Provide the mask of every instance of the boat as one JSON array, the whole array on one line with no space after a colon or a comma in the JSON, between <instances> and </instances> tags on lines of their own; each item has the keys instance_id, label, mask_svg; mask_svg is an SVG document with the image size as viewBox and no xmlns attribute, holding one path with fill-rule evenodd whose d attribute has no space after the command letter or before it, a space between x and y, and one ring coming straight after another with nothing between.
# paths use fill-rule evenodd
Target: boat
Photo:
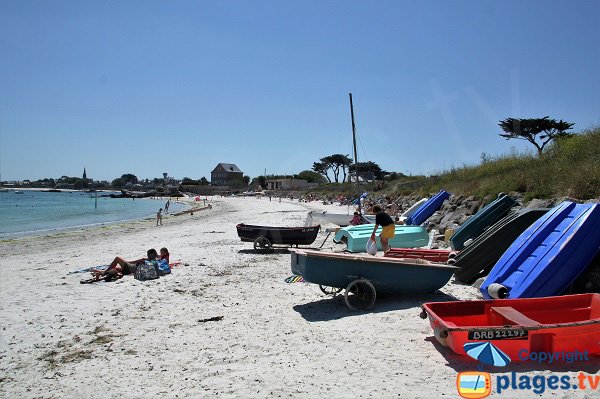
<instances>
[{"instance_id":1,"label":"boat","mask_svg":"<svg viewBox=\"0 0 600 399\"><path fill-rule=\"evenodd\" d=\"M23 194L24 192L19 190L15 190L14 193L15 194Z\"/></svg>"},{"instance_id":2,"label":"boat","mask_svg":"<svg viewBox=\"0 0 600 399\"><path fill-rule=\"evenodd\" d=\"M273 244L294 245L308 245L314 242L320 229L320 225L305 227L279 227L269 226L249 225L241 223L236 226L239 238L244 242L253 242L255 250L261 252L270 250Z\"/></svg>"},{"instance_id":3,"label":"boat","mask_svg":"<svg viewBox=\"0 0 600 399\"><path fill-rule=\"evenodd\" d=\"M421 318L428 318L436 339L443 345L448 347L455 353L466 356L465 344L471 344L481 342L490 343L509 357L512 362L526 361L529 354L576 354L600 355L600 293L551 297L493 300L457 301L425 303L422 308Z\"/></svg>"},{"instance_id":4,"label":"boat","mask_svg":"<svg viewBox=\"0 0 600 399\"><path fill-rule=\"evenodd\" d=\"M341 227L349 226L351 221L355 215L352 214L332 213L325 211L321 212L317 211L310 211L307 215L305 222L305 226L311 226L315 224L322 224L329 223L337 225ZM370 223L374 222L374 215L373 217L373 222L366 218L366 215L362 215L365 223Z\"/></svg>"},{"instance_id":5,"label":"boat","mask_svg":"<svg viewBox=\"0 0 600 399\"><path fill-rule=\"evenodd\" d=\"M345 243L349 252L365 252L367 242L370 238L375 226L374 224L364 224L362 225L343 227L336 232L333 240L337 243ZM426 228L422 226L417 226L395 225L395 236L388 241L391 248L415 248L427 246L429 242L429 235ZM379 227L376 233L377 248L381 251L382 247L379 237L382 228Z\"/></svg>"},{"instance_id":6,"label":"boat","mask_svg":"<svg viewBox=\"0 0 600 399\"><path fill-rule=\"evenodd\" d=\"M451 237L449 241L453 250L462 250L465 246L465 242L473 239L480 235L486 229L505 216L517 203L513 198L505 194L500 194L497 199L488 204L475 214L467 219L465 223L459 227Z\"/></svg>"},{"instance_id":7,"label":"boat","mask_svg":"<svg viewBox=\"0 0 600 399\"><path fill-rule=\"evenodd\" d=\"M410 216L405 220L405 225L420 225L424 222L439 209L442 205L444 201L450 197L449 193L442 189L437 194L430 198L425 202Z\"/></svg>"},{"instance_id":8,"label":"boat","mask_svg":"<svg viewBox=\"0 0 600 399\"><path fill-rule=\"evenodd\" d=\"M454 258L456 256L456 252L450 250L434 249L394 248L392 248L383 255L386 257L402 258L419 259L423 259L431 262L440 263L446 263L450 258Z\"/></svg>"},{"instance_id":9,"label":"boat","mask_svg":"<svg viewBox=\"0 0 600 399\"><path fill-rule=\"evenodd\" d=\"M501 219L476 238L466 247L459 251L454 259L449 262L460 268L455 274L456 280L463 283L470 284L479 278L488 274L492 268L504 253L518 237L522 233L537 220L549 211L549 208L524 208L517 211L510 212L508 215Z\"/></svg>"},{"instance_id":10,"label":"boat","mask_svg":"<svg viewBox=\"0 0 600 399\"><path fill-rule=\"evenodd\" d=\"M305 226L310 226L317 223L320 224L331 223L343 227L349 226L354 214L333 213L325 211L309 211L305 222ZM399 222L404 222L409 217L422 205L427 201L427 198L423 198L415 203L408 209L398 216ZM364 220L364 224L374 224L376 215L372 214L363 214L361 216Z\"/></svg>"},{"instance_id":11,"label":"boat","mask_svg":"<svg viewBox=\"0 0 600 399\"><path fill-rule=\"evenodd\" d=\"M480 288L485 298L527 298L559 295L581 274L592 260L600 248L600 203L579 204L569 201L565 201L549 211L521 234L497 262Z\"/></svg>"},{"instance_id":12,"label":"boat","mask_svg":"<svg viewBox=\"0 0 600 399\"><path fill-rule=\"evenodd\" d=\"M300 249L291 249L291 270L294 275L302 276L305 282L321 285L322 292L327 292L323 287L333 287L338 292L345 288L346 304L352 309L368 309L374 304L377 293L388 293L410 295L429 293L434 292L444 286L450 279L456 268L448 265L430 263L424 260L412 259L402 259L340 253L333 253Z\"/></svg>"}]
</instances>

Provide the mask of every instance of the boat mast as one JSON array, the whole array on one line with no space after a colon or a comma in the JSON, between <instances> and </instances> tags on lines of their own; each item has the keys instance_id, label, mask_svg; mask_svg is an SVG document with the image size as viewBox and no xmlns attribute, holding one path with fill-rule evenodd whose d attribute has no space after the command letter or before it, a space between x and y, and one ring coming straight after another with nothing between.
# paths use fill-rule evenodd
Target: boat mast
<instances>
[{"instance_id":1,"label":"boat mast","mask_svg":"<svg viewBox=\"0 0 600 399\"><path fill-rule=\"evenodd\" d=\"M354 114L353 106L352 93L349 93L350 105L352 125L353 139L354 162L355 166L355 174L357 185L357 191L359 196L358 199L358 211L361 216L362 214L360 196L361 196L359 184L358 168L357 165L358 161L357 154L355 125Z\"/></svg>"}]
</instances>

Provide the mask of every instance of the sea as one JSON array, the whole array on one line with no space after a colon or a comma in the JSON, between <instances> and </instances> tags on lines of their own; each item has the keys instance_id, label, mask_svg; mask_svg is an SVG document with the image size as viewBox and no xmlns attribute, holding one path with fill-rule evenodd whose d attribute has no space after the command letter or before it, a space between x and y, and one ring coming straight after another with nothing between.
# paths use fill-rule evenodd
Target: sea
<instances>
[{"instance_id":1,"label":"sea","mask_svg":"<svg viewBox=\"0 0 600 399\"><path fill-rule=\"evenodd\" d=\"M132 198L109 198L110 192L98 192L98 198L95 193L76 191L69 191L51 192L27 190L10 190L0 192L0 239L8 239L24 236L46 234L58 231L89 226L102 225L132 220L144 219L150 217L154 218L159 208L164 208L167 199ZM169 208L169 213L185 209L186 205L171 201Z\"/></svg>"}]
</instances>

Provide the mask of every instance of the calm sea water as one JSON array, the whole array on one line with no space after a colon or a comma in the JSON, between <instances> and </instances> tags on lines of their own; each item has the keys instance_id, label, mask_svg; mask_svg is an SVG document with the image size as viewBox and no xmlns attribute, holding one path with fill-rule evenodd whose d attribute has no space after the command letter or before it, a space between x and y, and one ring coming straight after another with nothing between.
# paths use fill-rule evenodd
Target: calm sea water
<instances>
[{"instance_id":1,"label":"calm sea water","mask_svg":"<svg viewBox=\"0 0 600 399\"><path fill-rule=\"evenodd\" d=\"M0 192L0 238L8 238L26 235L32 235L77 227L113 223L123 221L154 217L159 208L164 207L166 200L138 199L128 199L100 197L109 193L98 193L97 208L95 208L95 194L79 192L56 192L23 191L23 194L17 194L13 191ZM169 212L184 209L184 205L171 201Z\"/></svg>"}]
</instances>

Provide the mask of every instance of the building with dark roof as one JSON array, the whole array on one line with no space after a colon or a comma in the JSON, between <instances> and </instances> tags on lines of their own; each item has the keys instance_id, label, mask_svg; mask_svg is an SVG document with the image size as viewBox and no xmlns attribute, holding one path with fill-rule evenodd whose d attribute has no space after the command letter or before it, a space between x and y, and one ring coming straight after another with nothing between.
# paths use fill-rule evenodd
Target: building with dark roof
<instances>
[{"instance_id":1,"label":"building with dark roof","mask_svg":"<svg viewBox=\"0 0 600 399\"><path fill-rule=\"evenodd\" d=\"M230 181L237 180L243 180L243 173L235 164L225 163L219 163L213 170L211 173L211 185L228 185Z\"/></svg>"}]
</instances>

